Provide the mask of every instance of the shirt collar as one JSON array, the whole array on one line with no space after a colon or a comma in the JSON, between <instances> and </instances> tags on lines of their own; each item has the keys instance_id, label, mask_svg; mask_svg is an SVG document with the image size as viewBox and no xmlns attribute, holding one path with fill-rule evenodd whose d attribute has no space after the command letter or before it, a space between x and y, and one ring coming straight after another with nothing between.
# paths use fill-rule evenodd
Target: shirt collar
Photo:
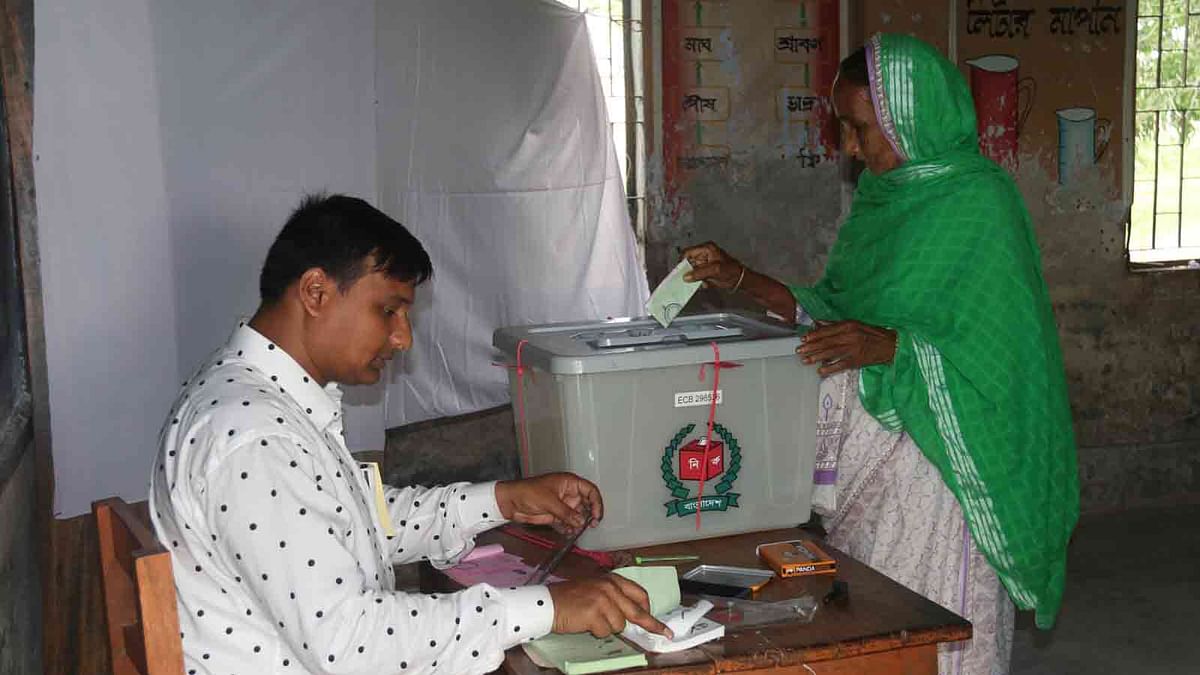
<instances>
[{"instance_id":1,"label":"shirt collar","mask_svg":"<svg viewBox=\"0 0 1200 675\"><path fill-rule=\"evenodd\" d=\"M318 428L323 429L333 424L336 432L341 430L341 389L333 382L321 387L296 360L282 348L249 326L248 321L242 320L227 342L227 349L259 370L277 386L282 394L291 398L310 418Z\"/></svg>"}]
</instances>

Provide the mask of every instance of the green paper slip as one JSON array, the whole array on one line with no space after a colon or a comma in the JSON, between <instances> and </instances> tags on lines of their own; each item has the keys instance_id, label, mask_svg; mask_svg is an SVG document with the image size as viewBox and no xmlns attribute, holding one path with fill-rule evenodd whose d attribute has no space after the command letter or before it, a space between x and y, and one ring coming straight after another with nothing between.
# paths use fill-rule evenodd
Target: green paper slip
<instances>
[{"instance_id":1,"label":"green paper slip","mask_svg":"<svg viewBox=\"0 0 1200 675\"><path fill-rule=\"evenodd\" d=\"M680 605L681 599L677 569L673 566L658 566L632 567L617 568L614 572L642 586L649 595L651 607L651 614L657 617L671 611Z\"/></svg>"},{"instance_id":2,"label":"green paper slip","mask_svg":"<svg viewBox=\"0 0 1200 675\"><path fill-rule=\"evenodd\" d=\"M541 667L555 667L567 675L605 672L647 665L645 655L616 636L599 640L587 633L574 634L552 634L522 645L529 657ZM677 570L672 566L657 567L626 567L613 570L618 574L642 586L650 597L651 614L658 616L671 611L681 604Z\"/></svg>"},{"instance_id":3,"label":"green paper slip","mask_svg":"<svg viewBox=\"0 0 1200 675\"><path fill-rule=\"evenodd\" d=\"M700 286L701 282L687 282L683 280L684 275L691 271L693 266L685 259L680 262L652 293L646 305L647 312L656 319L663 327L667 327L682 311L688 302Z\"/></svg>"},{"instance_id":4,"label":"green paper slip","mask_svg":"<svg viewBox=\"0 0 1200 675\"><path fill-rule=\"evenodd\" d=\"M611 671L648 665L645 655L615 636L599 639L587 633L573 634L552 634L522 645L526 652L535 663L542 667L555 667L567 675L581 675Z\"/></svg>"}]
</instances>

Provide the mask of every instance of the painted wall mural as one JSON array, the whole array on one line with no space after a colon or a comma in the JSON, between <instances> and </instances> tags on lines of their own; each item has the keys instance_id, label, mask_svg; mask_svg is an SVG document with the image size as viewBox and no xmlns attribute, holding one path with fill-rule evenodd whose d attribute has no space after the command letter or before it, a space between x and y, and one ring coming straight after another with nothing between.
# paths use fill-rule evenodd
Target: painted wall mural
<instances>
[{"instance_id":1,"label":"painted wall mural","mask_svg":"<svg viewBox=\"0 0 1200 675\"><path fill-rule=\"evenodd\" d=\"M661 32L661 128L647 172L646 266L652 286L676 265L684 247L708 240L716 241L753 269L798 283L811 283L818 278L836 235L847 185L842 181L838 134L830 96L842 48L839 0L663 0ZM728 309L745 300L739 295L700 290L689 309Z\"/></svg>"},{"instance_id":2,"label":"painted wall mural","mask_svg":"<svg viewBox=\"0 0 1200 675\"><path fill-rule=\"evenodd\" d=\"M837 0L663 0L663 78L664 168L669 189L680 190L695 171L728 166L768 150L771 154L809 170L836 158L837 140L829 96L839 59L839 17Z\"/></svg>"},{"instance_id":3,"label":"painted wall mural","mask_svg":"<svg viewBox=\"0 0 1200 675\"><path fill-rule=\"evenodd\" d=\"M1030 0L964 0L959 11L958 52L976 103L981 150L1014 174L1042 171L1057 185L1064 207L1083 208L1097 196L1114 197L1120 193L1121 168L1120 129L1126 24L1126 4L1087 0L1060 2L1048 7Z\"/></svg>"},{"instance_id":4,"label":"painted wall mural","mask_svg":"<svg viewBox=\"0 0 1200 675\"><path fill-rule=\"evenodd\" d=\"M982 153L1013 172L1017 170L1019 162L1018 153L1020 132L1031 111L1036 91L1036 84L1032 77L1019 78L1019 61L1014 55L992 54L965 61L969 68L969 82L976 109L978 134Z\"/></svg>"},{"instance_id":5,"label":"painted wall mural","mask_svg":"<svg viewBox=\"0 0 1200 675\"><path fill-rule=\"evenodd\" d=\"M1094 165L1103 155L1111 139L1111 121L1106 119L1097 119L1096 109L1088 107L1074 107L1056 110L1058 128L1058 183L1064 185L1070 183L1074 178Z\"/></svg>"}]
</instances>

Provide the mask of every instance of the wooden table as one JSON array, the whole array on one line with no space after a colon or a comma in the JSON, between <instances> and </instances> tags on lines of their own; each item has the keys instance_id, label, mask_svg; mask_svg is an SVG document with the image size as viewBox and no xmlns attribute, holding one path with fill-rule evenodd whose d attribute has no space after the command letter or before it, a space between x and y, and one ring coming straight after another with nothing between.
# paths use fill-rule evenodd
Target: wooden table
<instances>
[{"instance_id":1,"label":"wooden table","mask_svg":"<svg viewBox=\"0 0 1200 675\"><path fill-rule=\"evenodd\" d=\"M845 601L822 604L810 624L779 624L730 630L725 637L690 650L669 654L646 654L650 667L619 672L682 675L731 672L759 674L843 675L853 673L885 673L889 675L937 675L936 644L971 638L970 622L911 591L838 550L823 544L824 548L839 561L837 578L848 583L850 593ZM753 552L759 543L815 536L799 529L784 529L634 549L630 552L642 555L699 554L703 563L763 567ZM832 587L832 577L827 576L770 581L754 599L775 602L808 594L822 600ZM532 566L544 559L548 551L497 530L480 536L479 544L499 543ZM603 570L593 561L580 555L567 555L555 574L567 578L600 574ZM519 647L508 651L503 670L513 675L540 675L558 672L536 667ZM453 581L425 566L422 583L425 591L454 589ZM678 564L681 575L698 563Z\"/></svg>"}]
</instances>

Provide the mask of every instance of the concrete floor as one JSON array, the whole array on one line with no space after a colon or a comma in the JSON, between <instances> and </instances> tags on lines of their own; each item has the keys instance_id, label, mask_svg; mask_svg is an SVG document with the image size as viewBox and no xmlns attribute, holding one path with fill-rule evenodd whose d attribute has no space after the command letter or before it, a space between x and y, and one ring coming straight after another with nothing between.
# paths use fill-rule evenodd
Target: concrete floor
<instances>
[{"instance_id":1,"label":"concrete floor","mask_svg":"<svg viewBox=\"0 0 1200 675\"><path fill-rule=\"evenodd\" d=\"M1037 631L1028 612L1018 615L1011 671L1013 675L1071 675L1077 673L1135 673L1142 675L1200 673L1200 505L1162 509L1150 509L1103 516L1083 517L1071 545L1064 605L1054 630Z\"/></svg>"}]
</instances>

